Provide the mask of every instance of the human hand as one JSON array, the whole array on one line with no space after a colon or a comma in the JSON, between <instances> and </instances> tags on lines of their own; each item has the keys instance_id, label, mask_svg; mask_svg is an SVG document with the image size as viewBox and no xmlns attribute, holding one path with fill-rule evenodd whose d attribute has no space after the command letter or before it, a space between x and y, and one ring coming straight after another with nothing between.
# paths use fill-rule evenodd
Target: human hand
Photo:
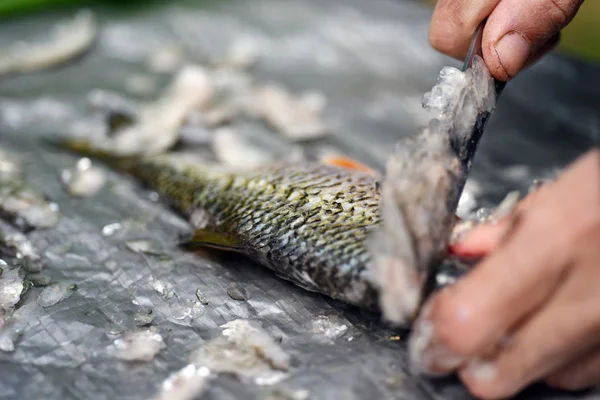
<instances>
[{"instance_id":1,"label":"human hand","mask_svg":"<svg viewBox=\"0 0 600 400\"><path fill-rule=\"evenodd\" d=\"M578 390L600 383L600 148L595 148L571 164L555 181L544 186L522 201L514 214L496 223L477 227L452 249L457 254L486 255L479 264L462 279L431 297L415 322L409 342L411 361L422 373L433 375L443 375L455 372L476 397L491 399L510 397L532 383L542 381L561 389Z\"/></svg>"},{"instance_id":2,"label":"human hand","mask_svg":"<svg viewBox=\"0 0 600 400\"><path fill-rule=\"evenodd\" d=\"M429 31L429 41L435 49L450 56L461 59L465 58L473 33L484 19L489 18L484 29L482 45L484 60L491 73L496 79L505 81L515 77L520 70L536 61L553 48L559 42L560 32L573 18L584 0L438 0Z\"/></svg>"}]
</instances>

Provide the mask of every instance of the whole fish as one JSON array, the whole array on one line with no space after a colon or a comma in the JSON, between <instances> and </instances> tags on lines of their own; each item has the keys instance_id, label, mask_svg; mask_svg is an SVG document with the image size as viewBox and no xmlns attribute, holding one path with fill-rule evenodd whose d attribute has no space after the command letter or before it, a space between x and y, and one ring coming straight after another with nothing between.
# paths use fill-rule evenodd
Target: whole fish
<instances>
[{"instance_id":1,"label":"whole fish","mask_svg":"<svg viewBox=\"0 0 600 400\"><path fill-rule=\"evenodd\" d=\"M316 162L278 163L241 172L228 171L215 165L205 164L180 153L167 153L140 157L114 158L107 154L101 155L109 164L134 176L169 202L171 206L188 218L195 230L189 243L239 252L274 271L276 275L308 290L318 292L348 303L370 309L377 309L377 290L367 275L371 257L366 244L371 233L380 223L379 201L380 195L379 183L375 175L354 165L336 166L344 162L337 160L328 164ZM61 145L84 155L99 156L85 141L65 141Z\"/></svg>"},{"instance_id":2,"label":"whole fish","mask_svg":"<svg viewBox=\"0 0 600 400\"><path fill-rule=\"evenodd\" d=\"M377 174L350 160L336 159L326 163L316 162L276 163L246 171L231 171L215 165L203 163L182 153L169 153L136 157L116 158L92 148L87 141L66 141L60 145L83 155L100 157L116 168L131 174L160 195L190 221L195 230L189 244L212 247L238 252L271 269L278 276L310 291L318 292L353 305L375 311L379 310L379 295L377 286L370 275L371 255L369 240L381 223L380 202L381 193ZM447 267L444 273L451 273Z\"/></svg>"}]
</instances>

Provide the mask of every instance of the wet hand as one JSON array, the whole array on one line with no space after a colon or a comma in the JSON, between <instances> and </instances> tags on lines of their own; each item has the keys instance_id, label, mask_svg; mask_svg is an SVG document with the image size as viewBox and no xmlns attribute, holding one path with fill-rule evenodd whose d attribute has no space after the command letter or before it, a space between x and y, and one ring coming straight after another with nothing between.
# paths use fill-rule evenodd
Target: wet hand
<instances>
[{"instance_id":1,"label":"wet hand","mask_svg":"<svg viewBox=\"0 0 600 400\"><path fill-rule=\"evenodd\" d=\"M516 76L518 72L538 59L553 48L559 41L560 32L573 18L584 0L438 0L429 31L429 41L435 49L448 55L463 60L466 55L472 36L477 27L484 19L488 18L484 31L482 47L484 59L493 76L497 79L506 81Z\"/></svg>"},{"instance_id":2,"label":"wet hand","mask_svg":"<svg viewBox=\"0 0 600 400\"><path fill-rule=\"evenodd\" d=\"M522 202L513 215L493 225L479 226L453 249L460 254L485 255L479 265L461 280L432 297L424 307L414 326L409 345L412 363L425 373L434 375L455 372L475 396L492 399L510 397L532 383L542 381L559 388L571 390L583 389L600 382L600 148L595 148L571 164L556 181L543 187Z\"/></svg>"}]
</instances>

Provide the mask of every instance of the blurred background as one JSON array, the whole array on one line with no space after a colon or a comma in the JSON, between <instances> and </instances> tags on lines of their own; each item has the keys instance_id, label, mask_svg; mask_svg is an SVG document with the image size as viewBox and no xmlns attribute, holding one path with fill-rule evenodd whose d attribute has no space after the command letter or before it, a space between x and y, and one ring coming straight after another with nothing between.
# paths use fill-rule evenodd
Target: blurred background
<instances>
[{"instance_id":1,"label":"blurred background","mask_svg":"<svg viewBox=\"0 0 600 400\"><path fill-rule=\"evenodd\" d=\"M560 52L579 58L600 64L600 1L585 1L574 21L563 31L562 41L559 47ZM32 13L42 12L62 8L73 8L91 5L105 5L116 8L133 7L148 7L148 3L157 3L161 0L31 0L0 0L0 19L13 18ZM226 0L193 0L191 1L207 3L228 1ZM420 0L433 6L437 0Z\"/></svg>"}]
</instances>

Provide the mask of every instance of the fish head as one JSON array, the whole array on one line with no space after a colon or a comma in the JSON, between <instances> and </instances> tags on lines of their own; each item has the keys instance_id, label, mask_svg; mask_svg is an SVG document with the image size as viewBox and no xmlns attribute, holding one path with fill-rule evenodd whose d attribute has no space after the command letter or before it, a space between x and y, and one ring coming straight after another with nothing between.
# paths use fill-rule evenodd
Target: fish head
<instances>
[{"instance_id":1,"label":"fish head","mask_svg":"<svg viewBox=\"0 0 600 400\"><path fill-rule=\"evenodd\" d=\"M430 290L438 267L444 259L455 216L461 167L460 161L452 151L447 136L430 133L430 126L415 137L403 141L388 160L385 178L381 185L382 194L380 207L382 222L371 238L370 249L372 260L369 277L379 289L379 301L384 318L393 325L408 326L415 317L424 298Z\"/></svg>"}]
</instances>

